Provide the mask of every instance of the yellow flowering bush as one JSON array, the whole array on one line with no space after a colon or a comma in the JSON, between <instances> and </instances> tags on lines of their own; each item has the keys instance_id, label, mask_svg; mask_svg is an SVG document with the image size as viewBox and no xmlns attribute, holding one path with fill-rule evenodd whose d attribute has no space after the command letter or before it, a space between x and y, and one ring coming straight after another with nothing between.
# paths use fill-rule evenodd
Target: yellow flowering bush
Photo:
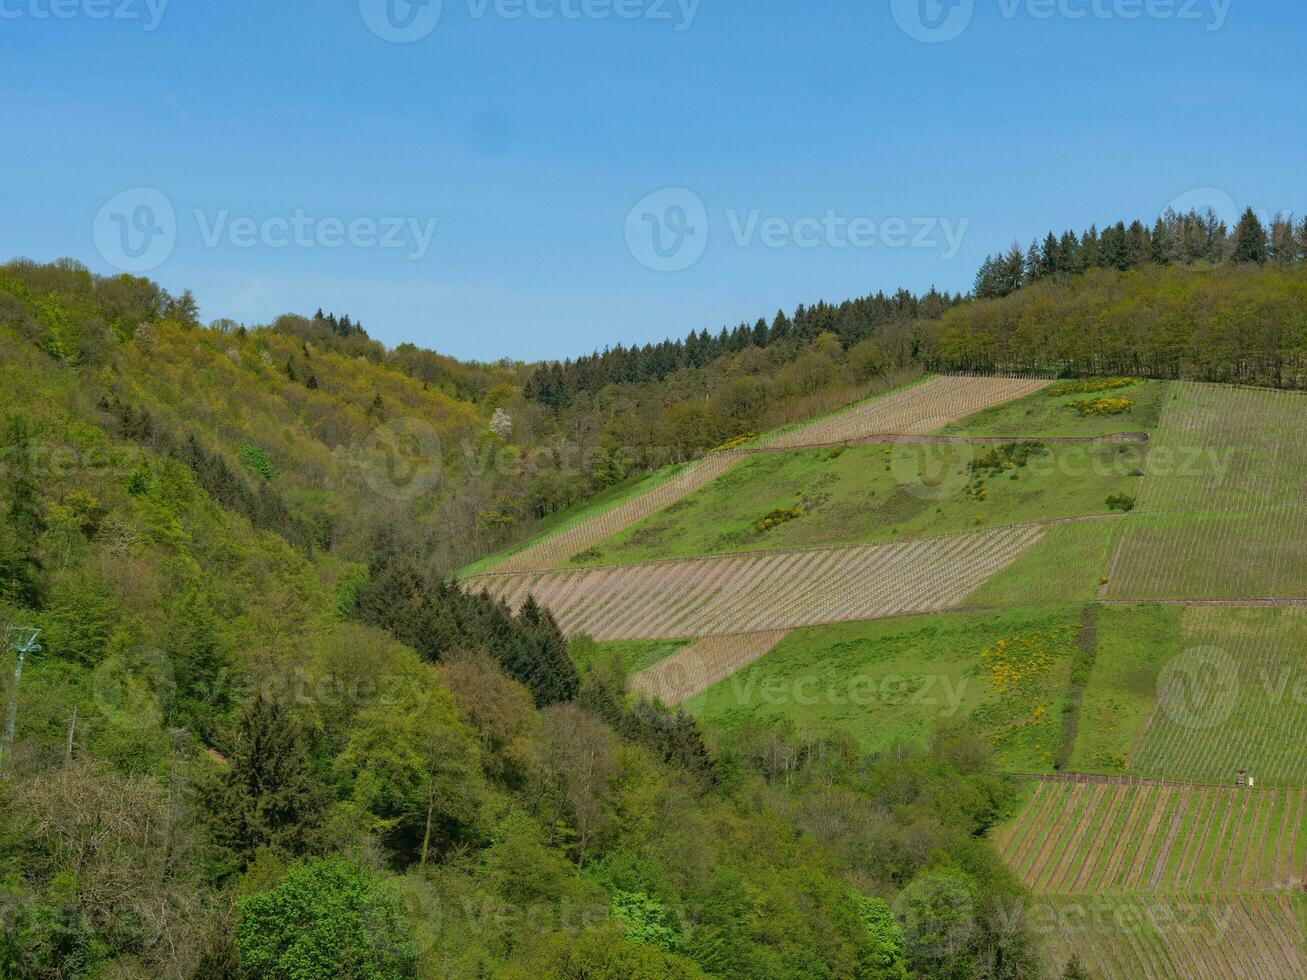
<instances>
[{"instance_id":1,"label":"yellow flowering bush","mask_svg":"<svg viewBox=\"0 0 1307 980\"><path fill-rule=\"evenodd\" d=\"M1124 414L1132 410L1134 405L1132 399L1122 396L1078 400L1070 404L1080 416L1111 416Z\"/></svg>"},{"instance_id":2,"label":"yellow flowering bush","mask_svg":"<svg viewBox=\"0 0 1307 980\"><path fill-rule=\"evenodd\" d=\"M1073 381L1059 382L1044 389L1046 397L1058 397L1074 394L1091 394L1128 387L1138 383L1138 378L1118 377L1116 378L1095 378Z\"/></svg>"},{"instance_id":3,"label":"yellow flowering bush","mask_svg":"<svg viewBox=\"0 0 1307 980\"><path fill-rule=\"evenodd\" d=\"M804 516L804 512L799 506L791 509L777 509L755 523L755 530L761 533L768 531L775 527Z\"/></svg>"},{"instance_id":4,"label":"yellow flowering bush","mask_svg":"<svg viewBox=\"0 0 1307 980\"><path fill-rule=\"evenodd\" d=\"M732 438L717 446L707 450L706 455L729 451L736 449L748 442L757 437L757 433L749 433Z\"/></svg>"}]
</instances>

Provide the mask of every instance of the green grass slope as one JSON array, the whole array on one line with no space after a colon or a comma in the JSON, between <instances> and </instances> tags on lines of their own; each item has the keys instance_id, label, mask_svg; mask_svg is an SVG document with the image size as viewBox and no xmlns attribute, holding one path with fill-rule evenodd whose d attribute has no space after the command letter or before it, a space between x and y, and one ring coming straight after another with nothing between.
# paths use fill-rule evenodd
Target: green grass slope
<instances>
[{"instance_id":1,"label":"green grass slope","mask_svg":"<svg viewBox=\"0 0 1307 980\"><path fill-rule=\"evenodd\" d=\"M852 737L864 751L879 751L899 742L918 742L942 721L971 720L994 747L1000 766L1017 771L1049 771L1061 731L1061 706L1068 688L1078 631L1079 611L1071 606L988 613L944 614L796 630L760 660L688 702L686 707L712 729L730 732L749 726L776 726L814 735L838 732Z\"/></svg>"},{"instance_id":2,"label":"green grass slope","mask_svg":"<svg viewBox=\"0 0 1307 980\"><path fill-rule=\"evenodd\" d=\"M945 435L1045 437L1101 436L1127 432L1151 431L1158 423L1170 384L1163 381L1123 378L1057 382L1036 393L978 413L941 430ZM1126 404L1108 402L1123 398Z\"/></svg>"},{"instance_id":3,"label":"green grass slope","mask_svg":"<svg viewBox=\"0 0 1307 980\"><path fill-rule=\"evenodd\" d=\"M861 543L952 533L975 528L1110 513L1108 497L1131 497L1136 490L1138 450L1130 445L1043 445L1027 462L1005 465L1000 446L865 446L756 454L704 488L579 556L572 564L601 564L779 548ZM758 526L779 511L784 519L769 526Z\"/></svg>"}]
</instances>

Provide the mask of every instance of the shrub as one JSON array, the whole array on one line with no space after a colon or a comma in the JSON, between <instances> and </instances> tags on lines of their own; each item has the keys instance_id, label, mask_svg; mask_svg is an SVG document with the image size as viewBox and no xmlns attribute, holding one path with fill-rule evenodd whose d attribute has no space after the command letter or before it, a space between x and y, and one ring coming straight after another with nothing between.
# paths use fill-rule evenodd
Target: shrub
<instances>
[{"instance_id":1,"label":"shrub","mask_svg":"<svg viewBox=\"0 0 1307 980\"><path fill-rule=\"evenodd\" d=\"M1112 416L1125 414L1133 410L1134 404L1132 400L1123 396L1102 398L1077 400L1070 404L1081 417L1098 416Z\"/></svg>"},{"instance_id":2,"label":"shrub","mask_svg":"<svg viewBox=\"0 0 1307 980\"><path fill-rule=\"evenodd\" d=\"M1093 394L1128 387L1138 383L1136 378L1120 377L1116 378L1097 378L1060 382L1045 388L1044 392L1047 397L1058 397L1075 394Z\"/></svg>"},{"instance_id":3,"label":"shrub","mask_svg":"<svg viewBox=\"0 0 1307 980\"><path fill-rule=\"evenodd\" d=\"M418 956L412 928L407 921L399 892L359 866L340 861L322 860L295 866L272 891L252 895L240 903L241 919L235 929L235 941L246 970L253 976L291 980L307 980L314 977L348 976L373 980L400 980L413 975Z\"/></svg>"},{"instance_id":4,"label":"shrub","mask_svg":"<svg viewBox=\"0 0 1307 980\"><path fill-rule=\"evenodd\" d=\"M804 516L804 511L798 507L790 509L776 509L754 524L755 530L761 533L765 533L775 527Z\"/></svg>"},{"instance_id":5,"label":"shrub","mask_svg":"<svg viewBox=\"0 0 1307 980\"><path fill-rule=\"evenodd\" d=\"M1135 498L1122 494L1113 494L1106 499L1106 504L1109 509L1115 511L1128 512L1132 511L1135 505Z\"/></svg>"},{"instance_id":6,"label":"shrub","mask_svg":"<svg viewBox=\"0 0 1307 980\"><path fill-rule=\"evenodd\" d=\"M747 433L735 437L705 451L705 455L711 455L717 453L733 450L738 448L756 437L758 433Z\"/></svg>"},{"instance_id":7,"label":"shrub","mask_svg":"<svg viewBox=\"0 0 1307 980\"><path fill-rule=\"evenodd\" d=\"M243 466L267 480L272 479L272 470L263 450L255 446L247 444L241 444L237 450L238 459Z\"/></svg>"},{"instance_id":8,"label":"shrub","mask_svg":"<svg viewBox=\"0 0 1307 980\"><path fill-rule=\"evenodd\" d=\"M969 470L978 477L998 474L1026 466L1031 459L1038 458L1048 454L1049 450L1044 444L1034 441L1025 441L996 446L968 464Z\"/></svg>"}]
</instances>

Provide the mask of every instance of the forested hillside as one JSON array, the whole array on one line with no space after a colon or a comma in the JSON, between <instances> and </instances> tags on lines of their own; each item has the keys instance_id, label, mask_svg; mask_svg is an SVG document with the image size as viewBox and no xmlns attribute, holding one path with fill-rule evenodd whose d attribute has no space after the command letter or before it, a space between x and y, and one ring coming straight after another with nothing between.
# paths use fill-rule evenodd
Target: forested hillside
<instances>
[{"instance_id":1,"label":"forested hillside","mask_svg":"<svg viewBox=\"0 0 1307 980\"><path fill-rule=\"evenodd\" d=\"M386 352L341 317L285 318L264 329L198 325L194 301L135 278L98 279L75 265L12 264L0 271L0 405L5 451L0 493L0 625L6 626L2 699L14 722L0 747L0 974L17 976L284 977L348 976L901 977L908 971L1013 970L1029 958L1018 884L978 835L1015 806L1014 788L965 729L940 729L929 743L870 758L846 741L759 730L709 743L693 720L627 694L621 655L562 635L549 612L530 604L518 611L449 587L441 570L508 535L488 518L500 500L528 497L540 474L506 465L477 466L476 452L508 460L559 446L566 427L519 394L522 367L461 365L415 349ZM832 351L827 382L793 398L793 412L824 391L860 390ZM930 937L942 895L961 941L942 947ZM759 374L786 383L782 360Z\"/></svg>"}]
</instances>

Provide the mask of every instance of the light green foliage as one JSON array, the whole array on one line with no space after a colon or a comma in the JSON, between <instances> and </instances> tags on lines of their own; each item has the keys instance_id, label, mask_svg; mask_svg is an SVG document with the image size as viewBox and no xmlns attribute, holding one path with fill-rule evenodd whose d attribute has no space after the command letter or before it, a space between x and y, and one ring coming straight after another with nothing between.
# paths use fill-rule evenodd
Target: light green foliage
<instances>
[{"instance_id":1,"label":"light green foliage","mask_svg":"<svg viewBox=\"0 0 1307 980\"><path fill-rule=\"evenodd\" d=\"M210 736L217 722L230 707L232 692L231 664L218 633L218 624L209 601L204 594L193 588L183 593L174 603L165 640L165 650L171 663L175 690L170 723L176 726L183 725Z\"/></svg>"},{"instance_id":2,"label":"light green foliage","mask_svg":"<svg viewBox=\"0 0 1307 980\"><path fill-rule=\"evenodd\" d=\"M295 866L273 890L248 897L240 903L240 918L234 935L244 968L254 975L275 980L319 980L324 977L347 976L364 980L408 980L418 957L412 928L405 919L403 904L397 890L360 868L344 862L323 860Z\"/></svg>"},{"instance_id":3,"label":"light green foliage","mask_svg":"<svg viewBox=\"0 0 1307 980\"><path fill-rule=\"evenodd\" d=\"M82 574L72 573L61 576L53 587L49 604L42 618L45 633L43 643L49 655L90 666L99 663L107 654L120 620L120 612L106 585L91 572Z\"/></svg>"},{"instance_id":4,"label":"light green foliage","mask_svg":"<svg viewBox=\"0 0 1307 980\"><path fill-rule=\"evenodd\" d=\"M334 605L337 616L343 620L353 617L356 611L359 593L368 581L368 572L364 566L356 564L343 569L337 580Z\"/></svg>"},{"instance_id":5,"label":"light green foliage","mask_svg":"<svg viewBox=\"0 0 1307 980\"><path fill-rule=\"evenodd\" d=\"M905 941L902 929L894 919L889 905L880 899L857 896L858 904L871 941L871 948L860 966L859 980L907 980L908 976L905 955Z\"/></svg>"},{"instance_id":6,"label":"light green foliage","mask_svg":"<svg viewBox=\"0 0 1307 980\"><path fill-rule=\"evenodd\" d=\"M432 675L415 674L410 680L421 688L424 680L430 687L415 695L408 690L394 703L369 706L359 713L343 751L336 757L335 767L346 797L371 818L373 831L387 837L398 851L426 863L430 849L457 837L459 828L475 819L480 793L477 743L472 732L461 720L451 695L435 685Z\"/></svg>"},{"instance_id":7,"label":"light green foliage","mask_svg":"<svg viewBox=\"0 0 1307 980\"><path fill-rule=\"evenodd\" d=\"M978 937L979 927L976 920L980 898L975 880L961 870L945 869L924 873L908 885L895 902L896 915L901 924L909 959L914 975L926 978L962 977L968 974L961 968L971 960L971 950Z\"/></svg>"},{"instance_id":8,"label":"light green foliage","mask_svg":"<svg viewBox=\"0 0 1307 980\"><path fill-rule=\"evenodd\" d=\"M615 890L610 900L612 915L623 927L628 938L638 943L655 945L669 952L676 952L684 945L684 939L677 930L668 924L668 913L663 904L645 893Z\"/></svg>"},{"instance_id":9,"label":"light green foliage","mask_svg":"<svg viewBox=\"0 0 1307 980\"><path fill-rule=\"evenodd\" d=\"M625 938L616 927L586 930L577 934L561 932L544 935L531 944L531 951L522 964L511 968L502 974L505 980L539 980L544 977L581 978L588 980L697 980L706 976L694 963L651 946Z\"/></svg>"}]
</instances>

